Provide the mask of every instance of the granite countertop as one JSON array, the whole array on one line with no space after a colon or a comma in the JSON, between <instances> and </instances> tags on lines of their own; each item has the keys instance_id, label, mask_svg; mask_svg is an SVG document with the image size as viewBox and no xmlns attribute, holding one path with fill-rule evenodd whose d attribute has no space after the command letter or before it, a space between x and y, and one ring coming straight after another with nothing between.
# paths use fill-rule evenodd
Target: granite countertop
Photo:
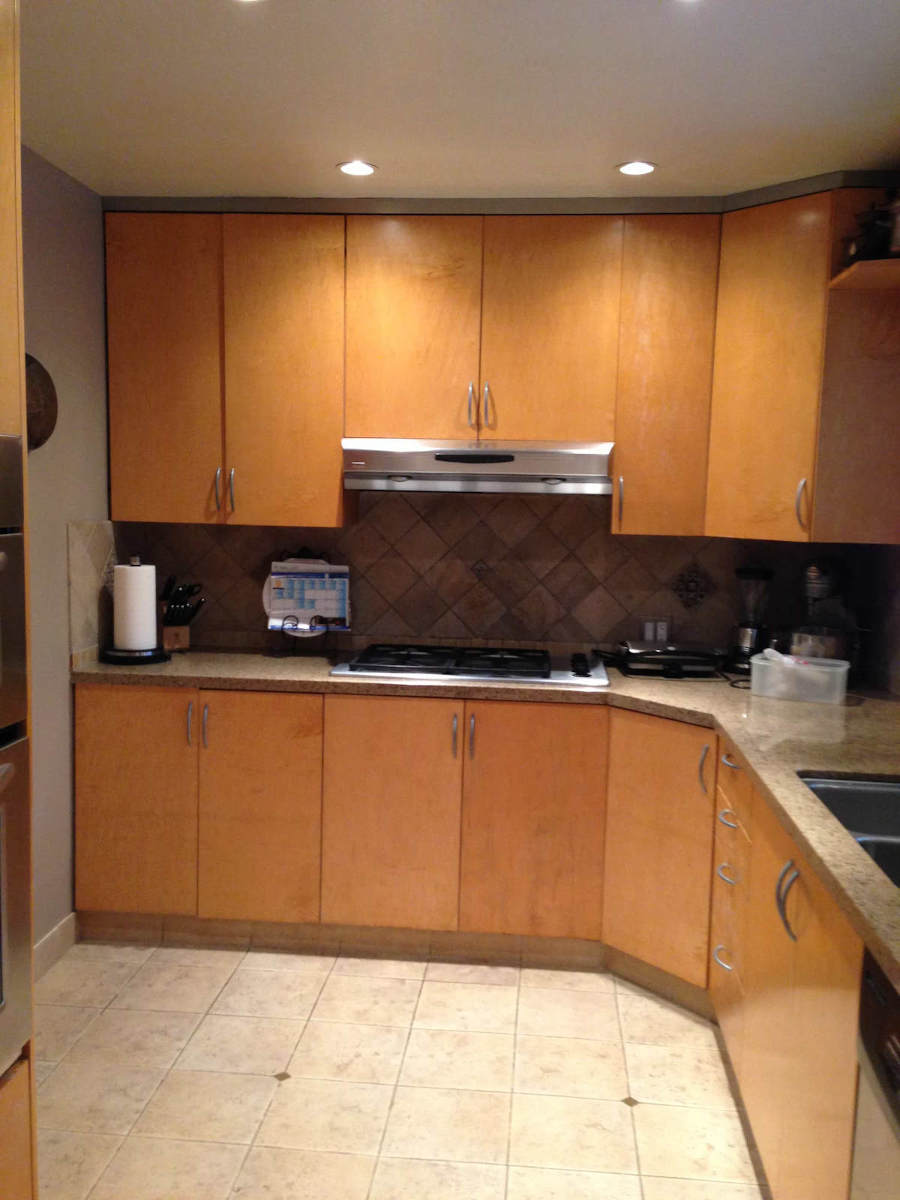
<instances>
[{"instance_id":1,"label":"granite countertop","mask_svg":"<svg viewBox=\"0 0 900 1200\"><path fill-rule=\"evenodd\" d=\"M846 705L836 706L761 698L716 679L696 681L628 678L611 669L609 688L593 689L544 684L468 682L420 683L330 676L331 662L323 657L294 656L279 658L256 654L190 652L158 666L126 667L92 663L73 671L73 682L326 693L451 697L505 700L608 704L714 728L731 741L744 758L755 781L895 985L900 988L900 888L895 887L796 774L797 770L900 776L900 701L849 696Z\"/></svg>"}]
</instances>

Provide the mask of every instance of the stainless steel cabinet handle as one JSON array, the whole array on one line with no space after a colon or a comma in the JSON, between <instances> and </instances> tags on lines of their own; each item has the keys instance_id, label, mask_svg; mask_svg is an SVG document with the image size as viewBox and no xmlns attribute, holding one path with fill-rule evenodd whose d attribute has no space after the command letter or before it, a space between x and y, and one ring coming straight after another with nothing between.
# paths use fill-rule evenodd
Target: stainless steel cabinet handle
<instances>
[{"instance_id":1,"label":"stainless steel cabinet handle","mask_svg":"<svg viewBox=\"0 0 900 1200\"><path fill-rule=\"evenodd\" d=\"M705 782L704 773L704 767L710 748L708 744L703 746L698 765L698 776L700 787L704 794L708 795L708 789Z\"/></svg>"},{"instance_id":2,"label":"stainless steel cabinet handle","mask_svg":"<svg viewBox=\"0 0 900 1200\"><path fill-rule=\"evenodd\" d=\"M217 512L221 510L220 484L221 482L222 470L221 466L216 469L214 481L215 497L215 504Z\"/></svg>"},{"instance_id":3,"label":"stainless steel cabinet handle","mask_svg":"<svg viewBox=\"0 0 900 1200\"><path fill-rule=\"evenodd\" d=\"M188 747L192 745L192 728L194 703L192 700L188 705L187 709L186 730Z\"/></svg>"},{"instance_id":4,"label":"stainless steel cabinet handle","mask_svg":"<svg viewBox=\"0 0 900 1200\"><path fill-rule=\"evenodd\" d=\"M733 770L741 770L742 768L736 763L730 759L727 753L723 753L721 760L722 764Z\"/></svg>"},{"instance_id":5,"label":"stainless steel cabinet handle","mask_svg":"<svg viewBox=\"0 0 900 1200\"><path fill-rule=\"evenodd\" d=\"M473 417L474 391L474 382L470 380L468 387L467 418L467 422L470 427L475 427L476 421Z\"/></svg>"},{"instance_id":6,"label":"stainless steel cabinet handle","mask_svg":"<svg viewBox=\"0 0 900 1200\"><path fill-rule=\"evenodd\" d=\"M732 864L724 863L718 866L716 872L719 878L720 878L726 883L732 886L736 886L738 882L738 879L732 878L725 873L725 869Z\"/></svg>"},{"instance_id":7,"label":"stainless steel cabinet handle","mask_svg":"<svg viewBox=\"0 0 900 1200\"><path fill-rule=\"evenodd\" d=\"M786 914L786 902L789 891L799 876L799 872L795 869L793 860L788 860L780 872L775 889L775 898L777 911L784 927L791 940L798 941L797 936L791 927Z\"/></svg>"},{"instance_id":8,"label":"stainless steel cabinet handle","mask_svg":"<svg viewBox=\"0 0 900 1200\"><path fill-rule=\"evenodd\" d=\"M620 475L618 481L618 512L619 528L622 529L624 506L624 476Z\"/></svg>"},{"instance_id":9,"label":"stainless steel cabinet handle","mask_svg":"<svg viewBox=\"0 0 900 1200\"><path fill-rule=\"evenodd\" d=\"M452 721L452 755L455 759L457 756L458 738L458 714L454 714Z\"/></svg>"},{"instance_id":10,"label":"stainless steel cabinet handle","mask_svg":"<svg viewBox=\"0 0 900 1200\"><path fill-rule=\"evenodd\" d=\"M809 528L803 519L801 509L801 500L807 485L807 478L802 478L798 485L795 497L795 513L798 523L805 532Z\"/></svg>"},{"instance_id":11,"label":"stainless steel cabinet handle","mask_svg":"<svg viewBox=\"0 0 900 1200\"><path fill-rule=\"evenodd\" d=\"M469 728L469 755L470 759L474 759L475 743L475 738L476 718L474 714L470 715Z\"/></svg>"},{"instance_id":12,"label":"stainless steel cabinet handle","mask_svg":"<svg viewBox=\"0 0 900 1200\"><path fill-rule=\"evenodd\" d=\"M485 382L483 389L483 409L484 423L486 427L490 425L490 396L489 383Z\"/></svg>"},{"instance_id":13,"label":"stainless steel cabinet handle","mask_svg":"<svg viewBox=\"0 0 900 1200\"><path fill-rule=\"evenodd\" d=\"M231 508L232 512L234 512L236 507L235 504L235 469L233 466L229 473L229 488Z\"/></svg>"},{"instance_id":14,"label":"stainless steel cabinet handle","mask_svg":"<svg viewBox=\"0 0 900 1200\"><path fill-rule=\"evenodd\" d=\"M718 820L725 826L731 829L735 829L739 827L738 821L732 821L727 819L726 815L733 817L737 815L730 809L722 809L718 815Z\"/></svg>"},{"instance_id":15,"label":"stainless steel cabinet handle","mask_svg":"<svg viewBox=\"0 0 900 1200\"><path fill-rule=\"evenodd\" d=\"M204 704L202 712L202 743L204 748L208 748L208 730L209 708L209 704Z\"/></svg>"},{"instance_id":16,"label":"stainless steel cabinet handle","mask_svg":"<svg viewBox=\"0 0 900 1200\"><path fill-rule=\"evenodd\" d=\"M712 956L717 965L729 972L733 971L733 966L724 961L720 956L720 952L726 948L723 943L714 948Z\"/></svg>"}]
</instances>

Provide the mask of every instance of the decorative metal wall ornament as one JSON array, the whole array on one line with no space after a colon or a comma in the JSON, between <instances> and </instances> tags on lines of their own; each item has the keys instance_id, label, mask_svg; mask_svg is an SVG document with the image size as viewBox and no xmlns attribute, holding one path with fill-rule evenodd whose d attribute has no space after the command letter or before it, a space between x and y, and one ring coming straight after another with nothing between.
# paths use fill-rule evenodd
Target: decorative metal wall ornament
<instances>
[{"instance_id":1,"label":"decorative metal wall ornament","mask_svg":"<svg viewBox=\"0 0 900 1200\"><path fill-rule=\"evenodd\" d=\"M26 382L27 442L29 452L36 449L48 441L56 426L58 414L58 403L56 391L52 378L42 363L33 356L26 353L25 358Z\"/></svg>"},{"instance_id":2,"label":"decorative metal wall ornament","mask_svg":"<svg viewBox=\"0 0 900 1200\"><path fill-rule=\"evenodd\" d=\"M672 581L670 585L671 589L686 609L697 608L711 595L718 589L716 583L703 567L698 563L694 562L687 565Z\"/></svg>"}]
</instances>

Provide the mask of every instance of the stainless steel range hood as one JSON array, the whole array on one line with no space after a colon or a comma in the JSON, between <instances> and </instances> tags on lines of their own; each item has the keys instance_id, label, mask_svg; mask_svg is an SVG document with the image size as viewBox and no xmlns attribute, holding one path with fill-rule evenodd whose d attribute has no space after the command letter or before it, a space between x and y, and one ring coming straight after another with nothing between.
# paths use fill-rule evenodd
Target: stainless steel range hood
<instances>
[{"instance_id":1,"label":"stainless steel range hood","mask_svg":"<svg viewBox=\"0 0 900 1200\"><path fill-rule=\"evenodd\" d=\"M479 442L376 439L342 439L344 486L350 490L441 492L543 493L609 495L613 487L608 472L613 443L583 443Z\"/></svg>"}]
</instances>

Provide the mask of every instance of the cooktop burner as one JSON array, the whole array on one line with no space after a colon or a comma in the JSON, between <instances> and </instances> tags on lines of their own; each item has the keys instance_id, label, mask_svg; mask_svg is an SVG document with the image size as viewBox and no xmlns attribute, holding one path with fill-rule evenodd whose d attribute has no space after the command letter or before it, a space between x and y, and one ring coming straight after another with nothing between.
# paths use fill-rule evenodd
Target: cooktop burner
<instances>
[{"instance_id":1,"label":"cooktop burner","mask_svg":"<svg viewBox=\"0 0 900 1200\"><path fill-rule=\"evenodd\" d=\"M457 649L445 647L404 645L374 644L369 646L348 664L351 671L367 671L373 668L387 672L414 672L445 673L452 667L459 652Z\"/></svg>"},{"instance_id":2,"label":"cooktop burner","mask_svg":"<svg viewBox=\"0 0 900 1200\"><path fill-rule=\"evenodd\" d=\"M350 671L362 672L415 673L478 676L497 678L549 678L551 671L550 654L545 650L479 648L475 649L426 646L374 644L368 647L348 664Z\"/></svg>"}]
</instances>

